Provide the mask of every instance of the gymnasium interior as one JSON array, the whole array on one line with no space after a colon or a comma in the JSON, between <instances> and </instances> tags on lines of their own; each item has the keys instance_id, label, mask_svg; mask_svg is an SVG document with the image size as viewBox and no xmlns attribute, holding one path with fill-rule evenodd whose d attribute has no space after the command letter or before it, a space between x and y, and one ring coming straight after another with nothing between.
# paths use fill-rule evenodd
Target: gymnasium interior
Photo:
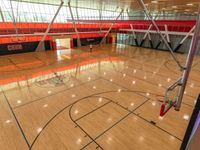
<instances>
[{"instance_id":1,"label":"gymnasium interior","mask_svg":"<svg viewBox=\"0 0 200 150\"><path fill-rule=\"evenodd\" d=\"M0 0L0 150L7 150L199 150L200 144L200 39L200 0L194 0Z\"/></svg>"}]
</instances>

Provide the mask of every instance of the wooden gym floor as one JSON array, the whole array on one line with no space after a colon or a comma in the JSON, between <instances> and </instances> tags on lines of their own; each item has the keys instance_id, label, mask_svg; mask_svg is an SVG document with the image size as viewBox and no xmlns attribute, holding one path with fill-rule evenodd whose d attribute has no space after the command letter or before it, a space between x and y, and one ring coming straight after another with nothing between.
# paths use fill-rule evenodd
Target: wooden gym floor
<instances>
[{"instance_id":1,"label":"wooden gym floor","mask_svg":"<svg viewBox=\"0 0 200 150\"><path fill-rule=\"evenodd\" d=\"M200 81L199 74L200 72L199 57L196 58L193 67L183 101L181 111L177 112L172 109L163 118L159 117L159 112L162 99L166 88L181 76L180 75L178 68L168 52L165 52L121 45L108 45L101 47L95 47L92 53L88 53L89 47L82 47L79 49L54 52L44 52L20 54L0 57L0 81L2 90L0 94L0 148L3 150L26 150L30 149L37 150L75 150L82 149L93 150L97 149L116 150L178 150L181 144L196 98L200 91ZM176 54L183 63L187 55L180 54Z\"/></svg>"}]
</instances>

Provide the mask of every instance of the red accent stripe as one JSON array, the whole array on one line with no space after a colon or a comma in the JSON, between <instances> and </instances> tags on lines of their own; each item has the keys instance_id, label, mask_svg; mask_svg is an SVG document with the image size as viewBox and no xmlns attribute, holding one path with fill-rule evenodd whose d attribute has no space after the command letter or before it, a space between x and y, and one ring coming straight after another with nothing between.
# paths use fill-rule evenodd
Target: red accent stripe
<instances>
[{"instance_id":1,"label":"red accent stripe","mask_svg":"<svg viewBox=\"0 0 200 150\"><path fill-rule=\"evenodd\" d=\"M168 30L170 31L185 32L189 32L190 29L195 25L196 21L186 21L188 20L183 21L163 20L155 20L158 25L160 30L164 30L164 25L167 24L168 26ZM101 20L103 21L96 20L78 20L82 22L82 23L78 23L77 22L76 27L80 29L84 32L89 31L88 29L91 29L91 31L99 31L100 28L106 30L110 27L113 22L113 20ZM148 28L151 23L151 21L147 20L118 20L114 26L113 27L113 28L117 33L118 29L130 29L130 24L132 24L134 29L148 29ZM23 33L24 34L29 34L37 32L45 32L46 28L48 27L48 23L17 23L16 26L19 30L19 34ZM43 36L31 36L29 37L18 37L0 38L0 44L3 43L27 42L40 41L42 37ZM65 32L72 32L73 27L74 27L72 23L66 23L68 24L60 23L53 23L52 27L50 32L54 33ZM14 25L12 22L0 22L0 35L11 34L15 34ZM97 37L101 37L105 35L105 33L99 34L93 33L95 34L80 34L80 38ZM45 40L52 40L51 36L47 36ZM78 37L76 35L72 35L73 39ZM152 27L152 30L155 30L155 27ZM87 23L89 22L87 21L91 22L92 23Z\"/></svg>"}]
</instances>

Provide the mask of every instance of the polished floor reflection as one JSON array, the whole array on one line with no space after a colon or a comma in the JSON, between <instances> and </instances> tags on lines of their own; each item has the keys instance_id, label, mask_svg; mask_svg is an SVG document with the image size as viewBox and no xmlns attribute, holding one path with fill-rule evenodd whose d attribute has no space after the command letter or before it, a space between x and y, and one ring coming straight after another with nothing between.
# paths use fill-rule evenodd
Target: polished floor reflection
<instances>
[{"instance_id":1,"label":"polished floor reflection","mask_svg":"<svg viewBox=\"0 0 200 150\"><path fill-rule=\"evenodd\" d=\"M70 150L87 149L93 150L97 149L114 150L141 150L178 150L180 146L192 112L195 101L200 91L200 64L199 66L200 58L196 57L194 62L192 72L185 93L181 109L178 113L172 109L163 117L159 117L160 106L166 88L180 77L180 72L178 68L168 52L147 49L120 45L105 45L100 47L96 46L91 54L88 47L82 47L78 49L53 52L44 52L20 54L0 57L0 83L1 87L0 100L0 147L4 150L26 150L30 149L37 150ZM187 55L180 54L175 54L183 64Z\"/></svg>"}]
</instances>

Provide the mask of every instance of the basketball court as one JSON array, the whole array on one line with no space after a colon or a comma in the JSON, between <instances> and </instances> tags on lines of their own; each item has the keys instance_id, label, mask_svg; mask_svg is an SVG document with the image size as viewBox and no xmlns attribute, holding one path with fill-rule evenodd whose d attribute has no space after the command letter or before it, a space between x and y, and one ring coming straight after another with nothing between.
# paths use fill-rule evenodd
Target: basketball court
<instances>
[{"instance_id":1,"label":"basketball court","mask_svg":"<svg viewBox=\"0 0 200 150\"><path fill-rule=\"evenodd\" d=\"M197 133L189 141L185 142L188 129L197 104L200 88L200 72L199 33L200 21L198 5L198 1L160 1L129 0L125 1L91 1L87 4L80 0L65 1L37 0L14 1L0 2L1 21L0 34L0 51L2 50L0 58L0 150L96 150L168 150L191 149L190 145L196 148L192 139L196 139ZM20 21L20 15L14 16L12 21L6 20L5 12L10 10L10 16L24 4L33 6L38 4L46 9L56 6L54 10L55 15L47 22L35 22L30 20ZM94 9L99 6L98 11L110 10L114 18L95 19L91 12L82 19L78 17L79 8ZM61 19L64 11L61 9L68 9L67 15L71 16L66 23L59 24L59 19ZM147 16L141 20L136 17L142 15ZM141 13L134 16L135 8ZM33 29L37 35L30 35ZM164 16L163 7L168 15ZM164 25L168 25L168 34ZM11 8L18 4L18 9ZM33 47L27 43L37 44ZM152 14L158 15L157 20ZM169 14L176 16L171 19ZM101 18L106 13L100 13ZM129 11L124 15L125 9ZM189 18L182 19L184 15ZM132 17L128 15L132 11ZM76 8L76 12L71 8ZM30 52L28 48L33 48ZM187 148L182 145L186 144Z\"/></svg>"}]
</instances>

